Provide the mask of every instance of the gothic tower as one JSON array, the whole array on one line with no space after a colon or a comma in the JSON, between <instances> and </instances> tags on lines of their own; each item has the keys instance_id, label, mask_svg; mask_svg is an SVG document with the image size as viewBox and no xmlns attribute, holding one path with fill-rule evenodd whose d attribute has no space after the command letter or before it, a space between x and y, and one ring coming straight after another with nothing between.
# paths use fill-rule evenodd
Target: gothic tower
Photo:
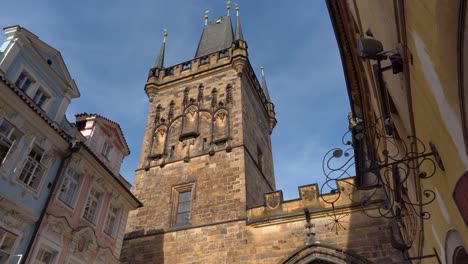
<instances>
[{"instance_id":1,"label":"gothic tower","mask_svg":"<svg viewBox=\"0 0 468 264\"><path fill-rule=\"evenodd\" d=\"M164 56L167 31L154 67L150 69L145 89L150 105L138 168L136 172L133 192L145 206L130 214L127 228L127 232L132 238L185 230L190 228L246 220L246 209L263 204L263 193L275 191L275 184L270 135L276 123L274 107L269 97L263 73L262 87L256 76L248 59L247 44L243 37L237 8L235 32L229 15L217 18L209 23L207 17L194 59L169 67L164 67ZM155 256L144 261L162 260ZM133 257L130 262L138 260Z\"/></svg>"},{"instance_id":2,"label":"gothic tower","mask_svg":"<svg viewBox=\"0 0 468 264\"><path fill-rule=\"evenodd\" d=\"M364 197L366 191L351 194L353 178L348 178L337 182L337 191L319 195L317 184L299 186L299 199L283 201L282 192L275 189L270 133L276 124L274 106L270 99L262 66L261 86L250 64L237 9L235 32L232 26L229 14L209 22L207 17L194 59L169 67L163 66L167 32L154 66L150 71L145 89L150 105L139 164L135 174L134 193L145 206L130 213L120 260L124 263L277 263L285 264L324 263L403 263L399 251L392 248L391 227L387 219L369 218L351 196ZM371 211L379 210L372 201ZM334 202L326 203L323 197Z\"/></svg>"}]
</instances>

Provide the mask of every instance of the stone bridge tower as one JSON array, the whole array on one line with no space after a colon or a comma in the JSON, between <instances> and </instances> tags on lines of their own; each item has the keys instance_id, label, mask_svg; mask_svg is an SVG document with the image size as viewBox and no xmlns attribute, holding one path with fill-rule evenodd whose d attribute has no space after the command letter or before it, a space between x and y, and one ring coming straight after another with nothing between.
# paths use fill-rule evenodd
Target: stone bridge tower
<instances>
[{"instance_id":1,"label":"stone bridge tower","mask_svg":"<svg viewBox=\"0 0 468 264\"><path fill-rule=\"evenodd\" d=\"M234 32L230 15L224 16L208 22L207 17L194 59L169 67L164 66L165 37L154 67L150 69L145 89L150 105L138 168L136 172L133 192L145 206L130 213L127 229L127 240L124 246L122 260L133 263L163 263L163 248L169 247L180 256L185 254L183 242L178 243L166 237L174 235L179 236L185 231L210 226L214 227L231 222L245 221L247 216L246 209L263 204L263 193L275 191L275 184L270 135L276 123L274 107L269 97L264 76L260 85L249 61L246 42L243 37L237 9L236 26ZM153 252L140 253L137 244L151 237ZM182 257L176 263L182 263Z\"/></svg>"},{"instance_id":2,"label":"stone bridge tower","mask_svg":"<svg viewBox=\"0 0 468 264\"><path fill-rule=\"evenodd\" d=\"M169 67L164 66L165 37L156 63L150 71L145 89L150 105L139 164L135 174L134 193L145 206L130 213L121 256L121 263L264 263L297 264L321 263L338 264L403 263L399 250L393 248L392 229L387 218L369 218L353 199L366 196L366 190L355 192L352 178L337 181L337 191L319 195L317 184L299 186L299 199L283 201L282 192L275 189L270 135L276 123L274 107L269 97L263 70L260 84L249 62L246 43L243 36L237 11L235 32L229 15L205 23L194 59ZM378 201L369 202L371 213L377 211L382 197L378 197ZM332 204L324 202L323 196L336 202Z\"/></svg>"}]
</instances>

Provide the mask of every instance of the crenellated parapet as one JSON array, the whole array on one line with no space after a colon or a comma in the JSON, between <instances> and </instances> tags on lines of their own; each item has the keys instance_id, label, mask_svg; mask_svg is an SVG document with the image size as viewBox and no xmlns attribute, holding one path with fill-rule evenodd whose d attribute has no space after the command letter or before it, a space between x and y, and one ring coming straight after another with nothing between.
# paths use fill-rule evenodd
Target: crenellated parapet
<instances>
[{"instance_id":1,"label":"crenellated parapet","mask_svg":"<svg viewBox=\"0 0 468 264\"><path fill-rule=\"evenodd\" d=\"M151 94L155 94L166 85L185 78L190 78L196 75L202 74L206 72L211 72L215 69L229 65L233 65L238 74L242 74L246 64L249 64L247 56L247 42L240 40L234 42L230 48L225 49L187 61L171 66L162 68L156 67L150 69L145 90L149 97Z\"/></svg>"},{"instance_id":2,"label":"crenellated parapet","mask_svg":"<svg viewBox=\"0 0 468 264\"><path fill-rule=\"evenodd\" d=\"M298 187L299 194L299 198L285 201L281 190L267 193L264 194L264 205L262 206L251 208L247 210L247 223L252 226L265 226L295 221L300 219L304 219L304 211L308 210L312 219L327 217L331 215L343 214L362 209L362 201L366 201L366 209L374 206L377 208L384 200L383 193L374 194L373 200L367 200L371 193L375 192L375 190L355 190L355 177L351 177L336 181L338 191L320 194L318 184L315 183Z\"/></svg>"},{"instance_id":3,"label":"crenellated parapet","mask_svg":"<svg viewBox=\"0 0 468 264\"><path fill-rule=\"evenodd\" d=\"M263 105L263 106L269 117L270 132L276 124L275 112L273 104L263 90L261 85L248 59L248 47L246 42L242 40L237 40L232 43L230 48L225 49L181 63L173 66L160 68L156 67L150 69L146 85L145 86L145 91L150 99L154 98L160 91L178 86L197 78L212 74L218 70L222 71L226 68L230 68L234 69L238 76L242 76L249 80Z\"/></svg>"}]
</instances>

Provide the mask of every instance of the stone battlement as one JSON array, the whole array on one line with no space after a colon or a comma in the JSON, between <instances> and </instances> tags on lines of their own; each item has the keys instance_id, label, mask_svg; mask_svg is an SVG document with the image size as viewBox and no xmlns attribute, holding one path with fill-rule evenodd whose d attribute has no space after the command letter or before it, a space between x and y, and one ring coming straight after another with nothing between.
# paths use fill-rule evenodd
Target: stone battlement
<instances>
[{"instance_id":1,"label":"stone battlement","mask_svg":"<svg viewBox=\"0 0 468 264\"><path fill-rule=\"evenodd\" d=\"M150 69L145 90L149 97L153 94L157 94L159 90L172 87L172 84L179 83L186 81L191 81L195 78L201 77L205 74L212 74L216 69L220 69L226 66L232 66L239 76L245 74L250 80L268 112L268 101L252 67L248 59L247 46L247 42L240 40L233 42L230 48L221 50L216 52L187 61L168 67L161 69L156 67Z\"/></svg>"},{"instance_id":2,"label":"stone battlement","mask_svg":"<svg viewBox=\"0 0 468 264\"><path fill-rule=\"evenodd\" d=\"M299 198L285 201L283 199L283 194L281 190L267 193L264 194L265 205L248 209L247 214L247 223L252 226L260 226L273 225L278 223L294 221L304 218L304 209L308 209L311 214L311 218L319 218L334 212L333 210L341 212L361 209L361 201L369 196L376 189L370 190L356 190L355 183L355 177L350 177L336 181L338 191L320 194L318 184L315 183L298 187L299 194ZM366 201L367 205L375 207L384 200L384 196L381 192L374 195L372 201Z\"/></svg>"}]
</instances>

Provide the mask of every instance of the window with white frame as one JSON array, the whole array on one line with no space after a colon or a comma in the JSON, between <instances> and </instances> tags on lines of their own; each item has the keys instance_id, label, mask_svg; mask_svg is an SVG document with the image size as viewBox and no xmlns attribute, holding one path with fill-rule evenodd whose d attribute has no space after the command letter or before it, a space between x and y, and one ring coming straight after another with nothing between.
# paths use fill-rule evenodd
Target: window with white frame
<instances>
[{"instance_id":1,"label":"window with white frame","mask_svg":"<svg viewBox=\"0 0 468 264\"><path fill-rule=\"evenodd\" d=\"M27 186L36 191L45 173L46 168L41 162L44 155L44 151L36 145L34 145L29 154L26 160L22 171L18 179Z\"/></svg>"},{"instance_id":2,"label":"window with white frame","mask_svg":"<svg viewBox=\"0 0 468 264\"><path fill-rule=\"evenodd\" d=\"M29 76L23 72L19 75L19 76L15 83L22 91L26 92L26 91L30 86L33 82Z\"/></svg>"},{"instance_id":3,"label":"window with white frame","mask_svg":"<svg viewBox=\"0 0 468 264\"><path fill-rule=\"evenodd\" d=\"M49 98L49 97L44 91L42 88L38 88L33 98L33 100L36 104L38 106L42 108L44 108L46 102Z\"/></svg>"},{"instance_id":4,"label":"window with white frame","mask_svg":"<svg viewBox=\"0 0 468 264\"><path fill-rule=\"evenodd\" d=\"M85 207L83 214L83 218L84 218L92 223L95 223L97 219L98 212L102 197L103 197L103 193L98 191L94 188L92 188L89 194Z\"/></svg>"},{"instance_id":5,"label":"window with white frame","mask_svg":"<svg viewBox=\"0 0 468 264\"><path fill-rule=\"evenodd\" d=\"M107 214L106 220L104 228L104 232L112 237L115 235L116 224L118 223L118 218L120 209L111 204L109 207Z\"/></svg>"},{"instance_id":6,"label":"window with white frame","mask_svg":"<svg viewBox=\"0 0 468 264\"><path fill-rule=\"evenodd\" d=\"M111 146L113 145L109 143L111 142L105 141L103 147L102 152L101 152L103 156L107 159L109 159L110 155L110 152L113 146Z\"/></svg>"},{"instance_id":7,"label":"window with white frame","mask_svg":"<svg viewBox=\"0 0 468 264\"><path fill-rule=\"evenodd\" d=\"M0 228L0 263L6 263L10 256L15 243L15 241L17 237L16 235L2 228Z\"/></svg>"},{"instance_id":8,"label":"window with white frame","mask_svg":"<svg viewBox=\"0 0 468 264\"><path fill-rule=\"evenodd\" d=\"M68 168L60 190L59 199L63 202L72 207L80 184L81 178L81 176L75 171L71 168Z\"/></svg>"},{"instance_id":9,"label":"window with white frame","mask_svg":"<svg viewBox=\"0 0 468 264\"><path fill-rule=\"evenodd\" d=\"M3 162L11 148L13 144L21 138L23 134L15 127L9 122L7 120L3 119L0 124L0 167Z\"/></svg>"},{"instance_id":10,"label":"window with white frame","mask_svg":"<svg viewBox=\"0 0 468 264\"><path fill-rule=\"evenodd\" d=\"M49 264L53 263L57 255L57 252L48 248L45 248L41 247L38 252L35 259L35 264Z\"/></svg>"}]
</instances>

